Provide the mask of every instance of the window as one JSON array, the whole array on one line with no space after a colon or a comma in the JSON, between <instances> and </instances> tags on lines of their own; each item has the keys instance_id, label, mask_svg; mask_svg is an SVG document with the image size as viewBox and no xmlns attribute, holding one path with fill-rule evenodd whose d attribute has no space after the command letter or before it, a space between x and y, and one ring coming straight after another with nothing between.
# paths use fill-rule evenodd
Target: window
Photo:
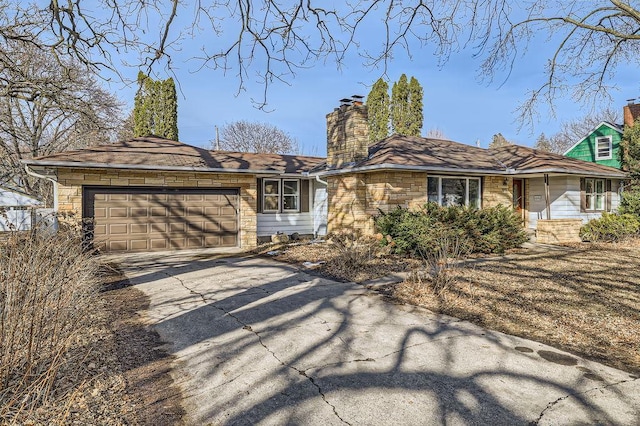
<instances>
[{"instance_id":1,"label":"window","mask_svg":"<svg viewBox=\"0 0 640 426\"><path fill-rule=\"evenodd\" d=\"M264 179L263 184L263 211L268 212L275 212L279 211L280 200L279 196L280 192L279 190L280 182L279 180L274 180Z\"/></svg>"},{"instance_id":2,"label":"window","mask_svg":"<svg viewBox=\"0 0 640 426\"><path fill-rule=\"evenodd\" d=\"M428 193L427 196L429 202L435 202L444 206L468 206L478 208L480 207L480 178L452 177L428 177L427 188Z\"/></svg>"},{"instance_id":3,"label":"window","mask_svg":"<svg viewBox=\"0 0 640 426\"><path fill-rule=\"evenodd\" d=\"M605 186L605 180L601 179L585 178L585 206L586 210L595 211L600 211L605 210L605 199L606 195Z\"/></svg>"},{"instance_id":4,"label":"window","mask_svg":"<svg viewBox=\"0 0 640 426\"><path fill-rule=\"evenodd\" d=\"M299 180L283 180L283 211L299 211Z\"/></svg>"},{"instance_id":5,"label":"window","mask_svg":"<svg viewBox=\"0 0 640 426\"><path fill-rule=\"evenodd\" d=\"M602 137L596 137L596 160L612 159L612 136L604 136Z\"/></svg>"},{"instance_id":6,"label":"window","mask_svg":"<svg viewBox=\"0 0 640 426\"><path fill-rule=\"evenodd\" d=\"M282 180L278 179L264 179L263 182L262 200L263 212L268 213L283 212L296 212L300 211L300 180L286 179Z\"/></svg>"}]
</instances>

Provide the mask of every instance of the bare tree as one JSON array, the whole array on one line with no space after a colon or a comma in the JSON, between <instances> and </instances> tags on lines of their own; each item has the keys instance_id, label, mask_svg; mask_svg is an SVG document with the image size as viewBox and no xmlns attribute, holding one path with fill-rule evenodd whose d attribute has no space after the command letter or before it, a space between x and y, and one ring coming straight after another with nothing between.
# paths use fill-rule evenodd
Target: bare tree
<instances>
[{"instance_id":1,"label":"bare tree","mask_svg":"<svg viewBox=\"0 0 640 426\"><path fill-rule=\"evenodd\" d=\"M120 105L115 97L101 88L90 74L67 63L62 64L48 52L32 45L21 45L19 50L12 41L1 47L13 47L12 61L17 65L13 68L0 68L0 81L17 89L0 92L0 181L12 181L28 193L46 199L48 192L41 179L33 179L26 173L20 160L85 146L111 140L119 123Z\"/></svg>"},{"instance_id":2,"label":"bare tree","mask_svg":"<svg viewBox=\"0 0 640 426\"><path fill-rule=\"evenodd\" d=\"M539 138L534 148L544 150L555 153L563 154L576 143L585 137L598 126L601 122L608 122L612 124L617 124L620 120L620 113L616 110L607 108L599 112L591 113L579 118L566 122L562 123L560 131L548 138Z\"/></svg>"},{"instance_id":3,"label":"bare tree","mask_svg":"<svg viewBox=\"0 0 640 426\"><path fill-rule=\"evenodd\" d=\"M640 9L626 0L533 0L517 3L507 0L422 0L418 1L378 0L345 2L333 9L321 0L285 2L274 0L217 0L196 3L194 7L172 0L168 4L160 1L110 0L34 3L0 0L0 40L10 40L46 47L62 57L71 56L89 68L119 70L120 58L111 57L117 51L139 56L136 66L152 67L159 63L171 69L172 55L178 50L182 39L196 40L203 35L202 53L198 58L202 67L231 71L239 77L239 89L243 88L247 79L255 75L264 86L265 94L257 102L263 106L269 85L276 81L288 81L295 73L317 61L333 60L339 65L349 52L357 50L367 66L381 66L384 74L389 61L400 54L411 56L412 50L427 44L435 47L438 60L445 62L452 50L473 45L484 60L480 72L491 79L503 70L508 75L515 63L526 53L529 42L538 37L551 37L556 49L548 60L546 77L521 106L522 117L532 120L537 103L571 95L580 102L599 102L608 99L609 86L618 64L639 64ZM186 28L178 28L177 15L193 14ZM364 31L372 25L382 28L374 37ZM3 55L0 61L10 67L13 61L10 55ZM106 20L95 10L110 13Z\"/></svg>"},{"instance_id":4,"label":"bare tree","mask_svg":"<svg viewBox=\"0 0 640 426\"><path fill-rule=\"evenodd\" d=\"M437 127L436 127L429 129L426 136L427 138L438 139L447 139L447 138L443 130Z\"/></svg>"},{"instance_id":5,"label":"bare tree","mask_svg":"<svg viewBox=\"0 0 640 426\"><path fill-rule=\"evenodd\" d=\"M292 154L297 154L299 150L298 142L284 131L272 125L266 123L252 122L241 120L224 125L220 131L220 147L224 150L244 152L263 153Z\"/></svg>"}]
</instances>

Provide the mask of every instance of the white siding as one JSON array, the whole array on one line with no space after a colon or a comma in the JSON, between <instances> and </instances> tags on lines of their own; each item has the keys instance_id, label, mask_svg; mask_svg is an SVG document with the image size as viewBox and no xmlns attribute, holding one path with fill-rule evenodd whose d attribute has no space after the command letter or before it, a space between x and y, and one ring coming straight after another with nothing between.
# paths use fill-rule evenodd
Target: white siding
<instances>
[{"instance_id":1,"label":"white siding","mask_svg":"<svg viewBox=\"0 0 640 426\"><path fill-rule=\"evenodd\" d=\"M585 223L590 220L601 216L601 213L584 213L580 211L580 177L566 176L551 176L549 184L551 219L581 218ZM537 220L547 218L545 201L544 178L529 178L529 193L527 197L529 201L529 228L536 228ZM617 210L619 203L619 196L617 192L619 185L619 180L612 180L612 192L611 196L612 206L612 210Z\"/></svg>"},{"instance_id":2,"label":"white siding","mask_svg":"<svg viewBox=\"0 0 640 426\"><path fill-rule=\"evenodd\" d=\"M309 235L314 233L313 224L313 212L305 213L267 213L257 214L257 233L259 237L264 236L269 236L278 232L289 235L295 232Z\"/></svg>"},{"instance_id":3,"label":"white siding","mask_svg":"<svg viewBox=\"0 0 640 426\"><path fill-rule=\"evenodd\" d=\"M32 209L20 210L15 210L11 208L5 208L6 210L0 212L0 232L11 231L23 231L31 229L31 222L32 220L31 215Z\"/></svg>"},{"instance_id":4,"label":"white siding","mask_svg":"<svg viewBox=\"0 0 640 426\"><path fill-rule=\"evenodd\" d=\"M263 213L257 214L257 233L258 237L262 237L269 236L278 232L290 235L295 232L302 235L326 235L327 223L327 195L326 186L316 181L310 181L309 189L310 193L309 200L309 212L301 213Z\"/></svg>"},{"instance_id":5,"label":"white siding","mask_svg":"<svg viewBox=\"0 0 640 426\"><path fill-rule=\"evenodd\" d=\"M31 197L18 193L0 188L0 206L5 207L32 206L36 206L41 204L41 202Z\"/></svg>"}]
</instances>

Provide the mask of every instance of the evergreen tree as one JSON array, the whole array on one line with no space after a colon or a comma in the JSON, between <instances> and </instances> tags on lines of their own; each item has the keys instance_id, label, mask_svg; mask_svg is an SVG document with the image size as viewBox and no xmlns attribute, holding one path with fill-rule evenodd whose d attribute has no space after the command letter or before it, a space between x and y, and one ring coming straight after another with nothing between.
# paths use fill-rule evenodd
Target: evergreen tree
<instances>
[{"instance_id":1,"label":"evergreen tree","mask_svg":"<svg viewBox=\"0 0 640 426\"><path fill-rule=\"evenodd\" d=\"M505 146L512 144L513 143L509 141L500 133L498 133L493 135L492 140L489 145L489 148L497 148Z\"/></svg>"},{"instance_id":2,"label":"evergreen tree","mask_svg":"<svg viewBox=\"0 0 640 426\"><path fill-rule=\"evenodd\" d=\"M407 135L409 131L409 125L410 121L409 114L409 87L406 74L402 74L400 78L392 87L391 103L390 107L391 111L391 126L394 133L403 135Z\"/></svg>"},{"instance_id":3,"label":"evergreen tree","mask_svg":"<svg viewBox=\"0 0 640 426\"><path fill-rule=\"evenodd\" d=\"M630 173L632 182L632 185L636 191L640 190L640 120L636 120L633 126L625 126L620 144L620 158L622 169Z\"/></svg>"},{"instance_id":4,"label":"evergreen tree","mask_svg":"<svg viewBox=\"0 0 640 426\"><path fill-rule=\"evenodd\" d=\"M376 81L367 97L366 103L368 110L369 140L372 142L376 142L387 137L389 133L389 121L390 117L389 104L388 83L381 78Z\"/></svg>"},{"instance_id":5,"label":"evergreen tree","mask_svg":"<svg viewBox=\"0 0 640 426\"><path fill-rule=\"evenodd\" d=\"M410 136L420 136L423 125L423 88L415 77L411 77L408 88L409 96L408 113L407 132L406 134Z\"/></svg>"},{"instance_id":6,"label":"evergreen tree","mask_svg":"<svg viewBox=\"0 0 640 426\"><path fill-rule=\"evenodd\" d=\"M135 137L154 135L174 140L178 140L177 114L177 98L175 84L172 78L157 81L139 71L138 78L139 87L135 97L133 115Z\"/></svg>"},{"instance_id":7,"label":"evergreen tree","mask_svg":"<svg viewBox=\"0 0 640 426\"><path fill-rule=\"evenodd\" d=\"M553 150L551 141L548 139L544 133L541 133L536 142L534 146L534 150L535 149L547 152L554 152Z\"/></svg>"}]
</instances>

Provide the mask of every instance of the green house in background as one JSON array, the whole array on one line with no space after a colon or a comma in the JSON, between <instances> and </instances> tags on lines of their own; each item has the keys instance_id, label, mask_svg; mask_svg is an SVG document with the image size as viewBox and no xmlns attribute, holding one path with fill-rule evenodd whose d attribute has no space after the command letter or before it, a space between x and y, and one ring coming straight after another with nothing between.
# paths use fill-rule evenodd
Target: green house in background
<instances>
[{"instance_id":1,"label":"green house in background","mask_svg":"<svg viewBox=\"0 0 640 426\"><path fill-rule=\"evenodd\" d=\"M566 151L564 155L572 158L595 163L620 169L621 166L619 154L620 144L623 132L623 126L604 121L600 123L596 128Z\"/></svg>"}]
</instances>

